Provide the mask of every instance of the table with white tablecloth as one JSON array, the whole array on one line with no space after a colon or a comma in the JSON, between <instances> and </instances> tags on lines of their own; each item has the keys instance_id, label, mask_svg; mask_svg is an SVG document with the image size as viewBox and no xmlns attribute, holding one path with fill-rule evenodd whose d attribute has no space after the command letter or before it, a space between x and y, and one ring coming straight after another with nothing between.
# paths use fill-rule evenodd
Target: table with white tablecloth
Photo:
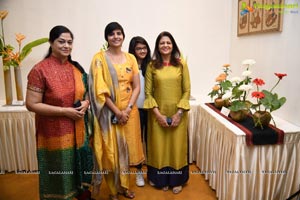
<instances>
[{"instance_id":1,"label":"table with white tablecloth","mask_svg":"<svg viewBox=\"0 0 300 200\"><path fill-rule=\"evenodd\" d=\"M245 133L233 124L204 104L196 100L190 101L191 109L189 112L189 163L195 161L199 169L199 174L204 175L210 186L215 189L218 199L223 200L244 200L253 199L257 200L264 199L285 199L298 190L300 183L300 127L294 125L284 120L275 117L277 127L281 129L285 132L284 143L280 145L259 145L247 146ZM37 170L35 129L35 124L34 113L30 112L23 106L0 106L0 171L16 171L20 170L33 171ZM194 171L192 175L198 175Z\"/></svg>"},{"instance_id":2,"label":"table with white tablecloth","mask_svg":"<svg viewBox=\"0 0 300 200\"><path fill-rule=\"evenodd\" d=\"M197 127L199 115L198 108L200 104L200 101L195 99L194 100L190 100L190 109L188 113L188 128L189 146L189 163L194 163L192 162L196 160L197 151L198 147L198 140L199 142L197 131Z\"/></svg>"},{"instance_id":3,"label":"table with white tablecloth","mask_svg":"<svg viewBox=\"0 0 300 200\"><path fill-rule=\"evenodd\" d=\"M36 150L35 127L35 114L27 110L25 106L6 106L0 103L0 171L4 172L5 171L11 172L12 171L35 171L38 169L37 165Z\"/></svg>"},{"instance_id":4,"label":"table with white tablecloth","mask_svg":"<svg viewBox=\"0 0 300 200\"><path fill-rule=\"evenodd\" d=\"M211 187L216 190L217 197L221 200L257 200L268 199L277 200L285 199L300 189L300 127L294 125L280 118L274 117L277 127L285 132L284 140L283 144L269 145L257 145L247 146L245 133L236 126L204 104L203 103L198 106L198 120L197 124L195 141L198 145L195 161L200 170L205 177Z\"/></svg>"},{"instance_id":5,"label":"table with white tablecloth","mask_svg":"<svg viewBox=\"0 0 300 200\"><path fill-rule=\"evenodd\" d=\"M20 170L33 171L37 170L36 146L35 131L35 124L34 113L28 111L25 106L5 106L4 102L0 102L0 171L16 171ZM197 150L197 144L195 138L197 135L195 131L196 130L198 115L197 107L199 106L199 101L195 100L190 100L191 108L189 115L189 159L190 163L194 161Z\"/></svg>"}]
</instances>

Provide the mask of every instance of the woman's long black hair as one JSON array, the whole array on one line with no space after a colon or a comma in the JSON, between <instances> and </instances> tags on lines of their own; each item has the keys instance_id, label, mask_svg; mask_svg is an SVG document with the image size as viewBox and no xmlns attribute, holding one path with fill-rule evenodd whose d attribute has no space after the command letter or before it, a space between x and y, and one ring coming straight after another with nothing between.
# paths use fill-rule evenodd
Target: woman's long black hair
<instances>
[{"instance_id":1,"label":"woman's long black hair","mask_svg":"<svg viewBox=\"0 0 300 200\"><path fill-rule=\"evenodd\" d=\"M147 51L146 57L142 60L141 67L142 73L144 77L145 75L145 74L147 66L151 60L151 51L149 46L147 42L144 38L140 36L137 36L132 38L129 44L129 48L128 52L132 54L136 57L138 57L135 54L135 49L137 45L137 44L141 44L146 45Z\"/></svg>"},{"instance_id":2,"label":"woman's long black hair","mask_svg":"<svg viewBox=\"0 0 300 200\"><path fill-rule=\"evenodd\" d=\"M154 52L153 57L153 66L158 69L162 68L163 64L163 60L160 52L159 51L159 43L161 39L161 38L165 36L170 38L171 42L172 42L173 48L171 53L170 64L174 66L182 66L180 59L181 55L180 51L175 41L175 40L171 34L172 33L170 33L166 31L162 31L158 36L156 40Z\"/></svg>"}]
</instances>

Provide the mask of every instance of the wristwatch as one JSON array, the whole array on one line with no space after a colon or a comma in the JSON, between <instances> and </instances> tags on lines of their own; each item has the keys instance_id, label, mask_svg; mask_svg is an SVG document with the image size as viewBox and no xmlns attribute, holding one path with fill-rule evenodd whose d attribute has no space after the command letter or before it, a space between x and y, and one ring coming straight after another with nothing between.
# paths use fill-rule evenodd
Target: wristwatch
<instances>
[{"instance_id":1,"label":"wristwatch","mask_svg":"<svg viewBox=\"0 0 300 200\"><path fill-rule=\"evenodd\" d=\"M129 103L128 108L132 109L134 107L132 106L134 105L130 104Z\"/></svg>"},{"instance_id":2,"label":"wristwatch","mask_svg":"<svg viewBox=\"0 0 300 200\"><path fill-rule=\"evenodd\" d=\"M183 115L183 111L182 110L178 110L178 115L179 113L180 117Z\"/></svg>"}]
</instances>

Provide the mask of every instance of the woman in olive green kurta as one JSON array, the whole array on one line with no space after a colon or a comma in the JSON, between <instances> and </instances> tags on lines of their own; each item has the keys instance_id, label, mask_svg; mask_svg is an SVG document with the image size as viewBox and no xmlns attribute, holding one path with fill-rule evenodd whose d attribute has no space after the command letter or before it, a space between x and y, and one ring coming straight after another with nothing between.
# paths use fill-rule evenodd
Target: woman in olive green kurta
<instances>
[{"instance_id":1,"label":"woman in olive green kurta","mask_svg":"<svg viewBox=\"0 0 300 200\"><path fill-rule=\"evenodd\" d=\"M153 111L149 112L147 145L148 149L147 153L148 159L148 171L147 173L150 184L167 190L169 186L173 188L173 192L178 194L182 189L182 185L187 181L189 176L188 167L188 135L187 131L188 119L188 111L190 107L189 103L190 89L190 79L187 65L180 57L180 53L175 41L170 33L166 32L162 32L157 38L154 53L154 61L148 66L145 79L145 87L146 99L144 103L144 107ZM172 121L169 125L166 121L167 117L171 117Z\"/></svg>"}]
</instances>

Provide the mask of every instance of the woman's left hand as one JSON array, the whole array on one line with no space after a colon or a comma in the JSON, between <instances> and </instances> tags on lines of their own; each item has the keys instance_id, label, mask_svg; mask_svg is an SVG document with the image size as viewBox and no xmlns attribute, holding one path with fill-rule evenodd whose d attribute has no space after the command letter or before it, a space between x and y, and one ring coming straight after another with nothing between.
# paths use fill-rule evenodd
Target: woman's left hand
<instances>
[{"instance_id":1,"label":"woman's left hand","mask_svg":"<svg viewBox=\"0 0 300 200\"><path fill-rule=\"evenodd\" d=\"M87 109L88 109L90 104L89 101L90 100L83 100L85 101L81 101L81 106L79 107L81 112L85 113Z\"/></svg>"},{"instance_id":2,"label":"woman's left hand","mask_svg":"<svg viewBox=\"0 0 300 200\"><path fill-rule=\"evenodd\" d=\"M83 117L85 113L89 106L89 101L87 100L83 100L85 101L81 101L81 106L80 106L76 108L75 109L79 111L80 111L81 115L82 113L82 117Z\"/></svg>"},{"instance_id":3,"label":"woman's left hand","mask_svg":"<svg viewBox=\"0 0 300 200\"><path fill-rule=\"evenodd\" d=\"M173 115L172 118L172 122L171 127L177 127L179 124L181 120L181 115L178 113L177 113Z\"/></svg>"},{"instance_id":4,"label":"woman's left hand","mask_svg":"<svg viewBox=\"0 0 300 200\"><path fill-rule=\"evenodd\" d=\"M120 119L119 118L119 122L121 125L125 125L129 119L129 114L124 110L122 110L121 113L122 113Z\"/></svg>"}]
</instances>

